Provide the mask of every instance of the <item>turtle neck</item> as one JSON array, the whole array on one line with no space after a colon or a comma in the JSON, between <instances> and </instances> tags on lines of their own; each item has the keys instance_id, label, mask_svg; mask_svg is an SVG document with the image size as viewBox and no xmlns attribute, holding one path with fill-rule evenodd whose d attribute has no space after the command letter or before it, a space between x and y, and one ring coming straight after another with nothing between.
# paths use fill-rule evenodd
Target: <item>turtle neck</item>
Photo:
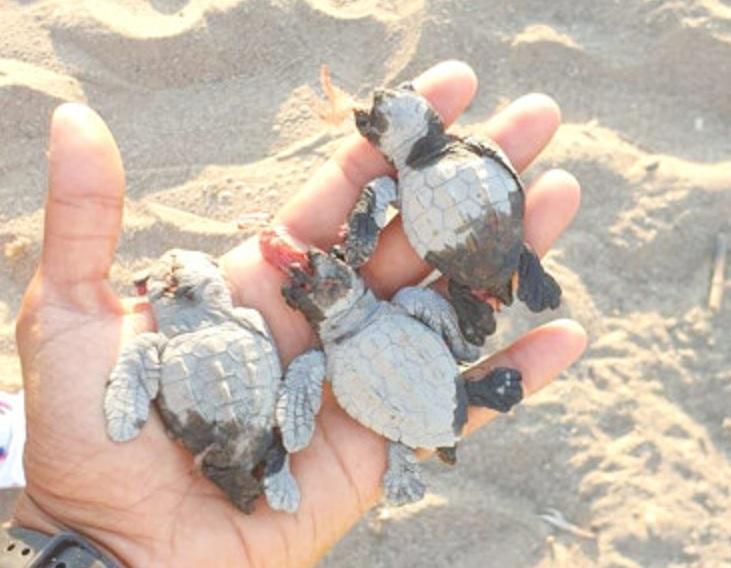
<instances>
[{"instance_id":1,"label":"turtle neck","mask_svg":"<svg viewBox=\"0 0 731 568\"><path fill-rule=\"evenodd\" d=\"M321 322L319 326L319 335L323 344L339 342L354 335L366 326L376 314L390 305L386 302L380 300L367 288L364 293L347 309Z\"/></svg>"}]
</instances>

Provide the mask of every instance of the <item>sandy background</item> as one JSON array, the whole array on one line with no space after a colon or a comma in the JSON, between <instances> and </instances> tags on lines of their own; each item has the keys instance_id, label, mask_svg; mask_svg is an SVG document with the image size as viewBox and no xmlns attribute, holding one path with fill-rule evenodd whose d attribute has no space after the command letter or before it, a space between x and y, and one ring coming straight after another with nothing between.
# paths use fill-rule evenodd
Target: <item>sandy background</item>
<instances>
[{"instance_id":1,"label":"sandy background","mask_svg":"<svg viewBox=\"0 0 731 568\"><path fill-rule=\"evenodd\" d=\"M547 262L565 289L561 314L577 318L588 328L593 343L584 359L538 397L464 443L457 470L428 463L431 496L416 508L372 512L322 563L322 567L529 566L729 566L731 556L731 289L722 310L713 316L705 307L714 239L719 231L731 232L731 6L730 0L616 0L612 2L445 0L190 0L60 1L0 0L0 380L10 388L21 380L13 342L13 317L38 255L45 181L44 155L49 114L60 101L84 100L101 112L120 144L129 177L126 224L113 277L121 291L131 272L173 245L223 252L242 238L232 222L241 212L274 210L324 161L347 129L327 130L313 114L320 65L328 62L337 84L364 98L373 87L410 78L441 58L461 58L473 65L482 81L476 101L459 122L458 130L479 136L493 110L527 91L545 91L560 101L566 122L543 158L526 173L527 181L549 166L573 170L584 187L584 207ZM514 308L505 314L491 348L501 346L541 319ZM538 515L551 506L596 537L588 540L550 527Z\"/></svg>"}]
</instances>

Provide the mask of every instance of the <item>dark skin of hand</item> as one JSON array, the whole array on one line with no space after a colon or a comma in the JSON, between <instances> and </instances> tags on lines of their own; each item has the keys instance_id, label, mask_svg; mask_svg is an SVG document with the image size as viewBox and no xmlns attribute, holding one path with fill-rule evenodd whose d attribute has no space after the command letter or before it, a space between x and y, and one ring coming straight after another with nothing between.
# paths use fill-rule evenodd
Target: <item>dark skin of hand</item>
<instances>
[{"instance_id":1,"label":"dark skin of hand","mask_svg":"<svg viewBox=\"0 0 731 568\"><path fill-rule=\"evenodd\" d=\"M27 486L19 501L14 522L49 533L65 528L76 530L130 566L198 566L214 560L221 566L308 566L314 564L380 499L380 480L386 462L385 440L347 417L326 390L312 445L292 458L292 468L303 495L300 510L295 515L272 512L261 499L253 516L242 515L214 486L195 471L190 453L169 439L155 412L136 440L116 445L106 438L102 406L105 383L124 340L155 326L144 301L117 298L107 280L121 228L124 186L123 166L114 139L99 116L83 105L67 104L58 108L52 119L49 158L49 185L41 263L25 294L18 320L17 336L26 392L28 439L25 454ZM324 248L333 244L365 181L389 172L388 165L367 142L354 133L279 214L277 219L297 238ZM221 261L237 303L259 309L269 322L284 363L313 344L313 334L302 316L286 306L279 291L284 277L262 259L255 238L226 253ZM481 367L507 366L521 369L527 394L542 388L576 359L585 348L585 335L578 323L563 319L534 329L505 350L480 363ZM559 109L548 96L530 95L519 99L490 119L487 130L521 171L543 150L560 123ZM556 169L540 176L527 190L526 239L542 255L572 220L579 203L579 185L570 174ZM370 286L383 297L422 279L430 270L412 251L397 219L385 231L374 256L362 270ZM431 68L414 81L417 89L427 97L448 124L472 101L477 83L472 69L458 62L446 62ZM474 430L496 417L490 410L470 409L468 430Z\"/></svg>"}]
</instances>

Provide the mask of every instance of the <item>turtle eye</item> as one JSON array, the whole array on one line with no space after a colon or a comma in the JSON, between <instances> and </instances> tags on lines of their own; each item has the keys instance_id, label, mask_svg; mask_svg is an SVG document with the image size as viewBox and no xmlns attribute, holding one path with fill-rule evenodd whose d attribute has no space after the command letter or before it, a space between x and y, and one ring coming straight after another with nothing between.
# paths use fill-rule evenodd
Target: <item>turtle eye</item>
<instances>
[{"instance_id":1,"label":"turtle eye","mask_svg":"<svg viewBox=\"0 0 731 568\"><path fill-rule=\"evenodd\" d=\"M335 245L331 248L330 253L334 258L339 260L345 262L346 259L345 252L342 246L338 245Z\"/></svg>"},{"instance_id":2,"label":"turtle eye","mask_svg":"<svg viewBox=\"0 0 731 568\"><path fill-rule=\"evenodd\" d=\"M354 111L356 126L358 130L362 132L368 129L370 121L370 117L369 112L361 109L355 109Z\"/></svg>"}]
</instances>

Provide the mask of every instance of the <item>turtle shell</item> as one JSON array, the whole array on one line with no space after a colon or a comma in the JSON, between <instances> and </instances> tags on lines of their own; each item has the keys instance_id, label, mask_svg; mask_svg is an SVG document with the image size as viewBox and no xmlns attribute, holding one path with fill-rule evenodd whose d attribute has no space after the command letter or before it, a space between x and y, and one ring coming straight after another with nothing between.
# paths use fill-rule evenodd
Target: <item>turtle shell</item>
<instances>
[{"instance_id":1,"label":"turtle shell","mask_svg":"<svg viewBox=\"0 0 731 568\"><path fill-rule=\"evenodd\" d=\"M390 439L414 448L419 447L432 448L454 445L457 439L454 428L455 410L457 404L456 379L459 374L457 365L441 337L420 322L405 314L394 312L375 319L359 332L345 340L325 346L328 364L328 375L332 381L333 392L341 406L357 421Z\"/></svg>"},{"instance_id":2,"label":"turtle shell","mask_svg":"<svg viewBox=\"0 0 731 568\"><path fill-rule=\"evenodd\" d=\"M162 355L160 393L157 402L167 426L174 437L179 438L194 453L200 453L220 436L230 438L238 433L245 434L252 445L261 445L261 450L253 452L262 458L271 438L277 394L281 376L281 369L278 357L271 339L242 327L238 322L231 321L172 337L166 345Z\"/></svg>"},{"instance_id":3,"label":"turtle shell","mask_svg":"<svg viewBox=\"0 0 731 568\"><path fill-rule=\"evenodd\" d=\"M474 289L488 290L499 287L509 280L517 268L523 245L523 216L524 202L522 189L512 174L494 158L477 155L466 147L454 149L439 159L417 168L403 167L399 172L403 226L410 243L420 256L444 274Z\"/></svg>"}]
</instances>

